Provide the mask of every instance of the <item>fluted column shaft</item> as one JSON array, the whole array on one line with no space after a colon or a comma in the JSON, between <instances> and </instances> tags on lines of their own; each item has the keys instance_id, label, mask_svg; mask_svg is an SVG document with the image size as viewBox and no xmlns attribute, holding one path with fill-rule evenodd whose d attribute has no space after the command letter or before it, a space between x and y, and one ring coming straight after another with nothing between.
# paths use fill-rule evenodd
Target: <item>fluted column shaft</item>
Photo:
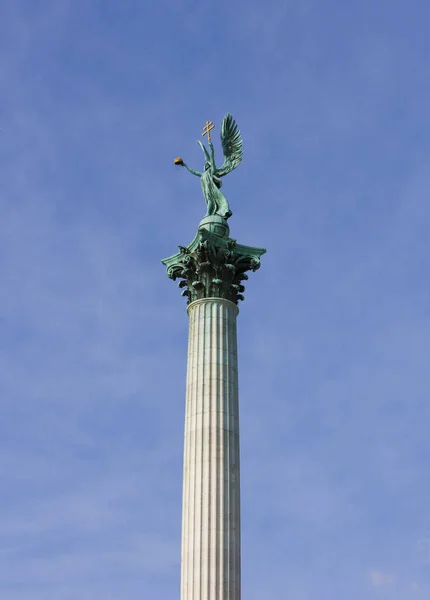
<instances>
[{"instance_id":1,"label":"fluted column shaft","mask_svg":"<svg viewBox=\"0 0 430 600\"><path fill-rule=\"evenodd\" d=\"M240 489L238 383L236 317L239 310L234 302L219 298L207 298L192 302L188 307L189 321L189 332L184 459L181 583L181 600L240 600Z\"/></svg>"}]
</instances>

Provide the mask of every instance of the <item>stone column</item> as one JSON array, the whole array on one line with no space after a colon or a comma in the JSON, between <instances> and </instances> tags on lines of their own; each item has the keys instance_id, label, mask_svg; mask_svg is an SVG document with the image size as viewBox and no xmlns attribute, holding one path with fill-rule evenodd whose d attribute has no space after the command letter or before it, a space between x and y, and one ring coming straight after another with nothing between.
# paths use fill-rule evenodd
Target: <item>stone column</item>
<instances>
[{"instance_id":1,"label":"stone column","mask_svg":"<svg viewBox=\"0 0 430 600\"><path fill-rule=\"evenodd\" d=\"M178 279L182 294L188 298L189 335L184 457L181 600L240 600L240 507L238 382L236 321L238 301L243 300L244 283L248 278L247 271L256 271L260 266L260 257L266 250L238 244L229 234L229 228L225 219L215 214L204 218L200 224L194 240L186 247L180 245L178 253L163 260L169 277L174 280Z\"/></svg>"},{"instance_id":2,"label":"stone column","mask_svg":"<svg viewBox=\"0 0 430 600\"><path fill-rule=\"evenodd\" d=\"M229 300L218 298L208 298L192 302L188 307L189 321L189 335L184 457L181 600L240 600L240 484L238 386L236 321L238 307Z\"/></svg>"}]
</instances>

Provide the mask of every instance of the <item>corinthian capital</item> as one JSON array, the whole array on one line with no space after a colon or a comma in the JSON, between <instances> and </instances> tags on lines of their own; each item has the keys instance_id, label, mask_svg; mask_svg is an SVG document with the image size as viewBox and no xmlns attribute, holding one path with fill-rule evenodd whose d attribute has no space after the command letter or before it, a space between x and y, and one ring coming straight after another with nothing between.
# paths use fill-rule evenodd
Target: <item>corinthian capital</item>
<instances>
[{"instance_id":1,"label":"corinthian capital","mask_svg":"<svg viewBox=\"0 0 430 600\"><path fill-rule=\"evenodd\" d=\"M243 282L248 279L247 271L256 271L260 266L260 256L266 252L266 249L252 247L239 244L233 239L228 236L229 231L226 220L216 215L204 218L194 239L187 247L179 246L179 252L161 262L167 267L167 275L174 280L180 279L178 286L183 289L182 295L187 297L189 303L199 299L215 297L229 300L237 304L239 300L244 300L243 293L245 289Z\"/></svg>"}]
</instances>

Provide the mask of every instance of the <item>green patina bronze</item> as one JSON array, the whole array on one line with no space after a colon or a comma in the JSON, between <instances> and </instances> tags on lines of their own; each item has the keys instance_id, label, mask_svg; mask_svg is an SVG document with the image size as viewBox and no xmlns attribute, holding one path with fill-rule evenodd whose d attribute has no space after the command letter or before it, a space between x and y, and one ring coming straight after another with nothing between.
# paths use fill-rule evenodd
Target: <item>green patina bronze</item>
<instances>
[{"instance_id":1,"label":"green patina bronze","mask_svg":"<svg viewBox=\"0 0 430 600\"><path fill-rule=\"evenodd\" d=\"M228 226L225 220L217 215L205 217L200 224L194 240L187 246L179 246L179 252L161 262L167 267L167 274L172 280L180 279L179 288L186 288L181 294L188 297L188 303L198 299L214 297L225 298L237 304L239 300L244 300L243 293L245 289L243 282L248 279L246 272L250 270L255 272L260 266L260 258L266 249L251 247L239 244L233 239L228 236Z\"/></svg>"},{"instance_id":2,"label":"green patina bronze","mask_svg":"<svg viewBox=\"0 0 430 600\"><path fill-rule=\"evenodd\" d=\"M207 207L206 217L200 223L194 240L187 246L179 246L179 252L163 260L168 275L172 280L180 279L179 288L185 288L181 294L188 297L188 303L205 298L224 298L237 304L239 300L244 300L243 293L245 289L243 282L248 279L247 271L256 271L260 266L260 258L267 250L239 244L229 236L229 227L226 220L232 215L227 201L218 189L222 186L220 179L238 166L242 159L242 140L237 126L231 115L227 114L222 121L221 138L225 159L222 168L216 168L213 146L210 137L210 132L213 128L213 124L207 120L203 135L208 135L210 152L199 142L205 154L206 160L204 173L200 173L187 166L181 158L176 158L174 162L179 165L184 166L192 173L199 176Z\"/></svg>"},{"instance_id":3,"label":"green patina bronze","mask_svg":"<svg viewBox=\"0 0 430 600\"><path fill-rule=\"evenodd\" d=\"M221 126L221 140L224 156L224 161L221 167L216 167L214 147L210 137L210 132L214 127L212 122L207 121L202 135L208 135L209 152L200 140L197 142L202 149L205 157L204 171L202 173L191 168L180 158L175 159L175 164L185 167L192 174L200 177L201 185L207 208L206 216L217 215L227 220L232 214L227 200L220 190L222 185L221 178L228 174L238 166L242 160L242 141L239 129L231 114L228 114L224 116Z\"/></svg>"}]
</instances>

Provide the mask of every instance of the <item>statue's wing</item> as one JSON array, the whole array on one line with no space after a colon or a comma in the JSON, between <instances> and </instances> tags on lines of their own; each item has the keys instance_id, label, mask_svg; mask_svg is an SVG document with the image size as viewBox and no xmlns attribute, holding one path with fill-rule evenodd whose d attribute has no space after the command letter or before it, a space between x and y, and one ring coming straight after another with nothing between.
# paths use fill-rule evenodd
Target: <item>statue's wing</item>
<instances>
[{"instance_id":1,"label":"statue's wing","mask_svg":"<svg viewBox=\"0 0 430 600\"><path fill-rule=\"evenodd\" d=\"M230 113L224 116L221 127L221 141L225 159L221 168L217 169L217 175L221 177L225 176L238 166L242 160L243 151L242 150L242 138L238 126Z\"/></svg>"}]
</instances>

